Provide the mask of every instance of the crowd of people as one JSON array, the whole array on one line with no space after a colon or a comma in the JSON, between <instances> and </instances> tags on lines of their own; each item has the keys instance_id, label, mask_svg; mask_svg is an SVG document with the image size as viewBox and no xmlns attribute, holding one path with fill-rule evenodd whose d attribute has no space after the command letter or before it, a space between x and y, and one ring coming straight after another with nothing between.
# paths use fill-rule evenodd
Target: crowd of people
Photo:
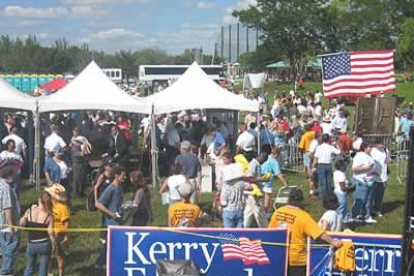
<instances>
[{"instance_id":1,"label":"crowd of people","mask_svg":"<svg viewBox=\"0 0 414 276\"><path fill-rule=\"evenodd\" d=\"M321 239L338 248L341 244L328 236L324 231L344 231L353 223L376 223L382 215L382 203L389 176L390 153L381 140L370 141L357 134L349 135L348 119L350 115L342 102L334 101L329 109L322 108L322 94L318 92L299 96L292 91L276 93L272 104L266 91L258 96L262 109L261 117L248 112L235 137L230 121L215 117L209 124L201 112L188 111L156 117L155 129L157 148L166 152L166 178L159 189L159 195L151 194L145 175L138 167L129 165L131 146L139 142L132 128L133 122L129 116L112 114L103 112L59 115L50 119L50 134L44 131L44 173L46 184L36 203L23 213L20 209L19 194L22 188L22 167L28 159L26 121L13 114L6 114L0 125L0 136L4 149L0 154L0 243L3 259L0 275L13 275L13 267L18 252L20 233L13 225L44 229L44 231L28 231L25 275L34 275L35 262L39 260L39 275L45 275L52 270L51 255L56 255L58 274L63 276L65 264L65 249L68 245L71 217L75 215L72 203L72 198L84 198L88 184L87 176L90 169L87 161L92 156L102 161L99 171L92 178L92 193L89 202L90 208L103 214L100 227L105 228L111 225L147 226L153 219L152 197L159 196L169 205L167 224L171 227L201 227L207 212L199 207L203 164L207 163L213 167L213 183L215 195L210 216L220 219L225 228L288 227L293 234L290 242L303 245L289 247L290 275L300 275L306 264L305 244L307 236ZM302 151L304 170L309 187L309 195L312 200L319 200L326 211L317 224L303 209L303 190L292 186L282 172L288 164L288 148L293 145ZM287 205L273 211L274 182L279 182L290 191ZM398 118L398 132L407 137L409 129L414 124L411 105ZM142 119L140 132L144 146L151 148L149 117ZM104 268L106 261L105 236L101 235L103 245L96 268ZM352 206L348 206L348 197L353 197ZM126 198L126 191L132 191L132 197Z\"/></svg>"}]
</instances>

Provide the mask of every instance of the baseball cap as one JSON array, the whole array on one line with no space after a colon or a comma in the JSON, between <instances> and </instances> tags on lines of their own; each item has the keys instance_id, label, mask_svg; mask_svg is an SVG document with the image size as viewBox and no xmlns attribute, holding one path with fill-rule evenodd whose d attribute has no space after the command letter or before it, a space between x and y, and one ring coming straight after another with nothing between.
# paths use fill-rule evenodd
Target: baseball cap
<instances>
[{"instance_id":1,"label":"baseball cap","mask_svg":"<svg viewBox=\"0 0 414 276\"><path fill-rule=\"evenodd\" d=\"M194 192L194 188L193 187L190 183L186 182L185 182L178 186L177 190L180 195L185 198L187 198Z\"/></svg>"},{"instance_id":2,"label":"baseball cap","mask_svg":"<svg viewBox=\"0 0 414 276\"><path fill-rule=\"evenodd\" d=\"M115 165L115 163L113 159L111 158L106 158L103 163L105 167L106 166L111 166Z\"/></svg>"}]
</instances>

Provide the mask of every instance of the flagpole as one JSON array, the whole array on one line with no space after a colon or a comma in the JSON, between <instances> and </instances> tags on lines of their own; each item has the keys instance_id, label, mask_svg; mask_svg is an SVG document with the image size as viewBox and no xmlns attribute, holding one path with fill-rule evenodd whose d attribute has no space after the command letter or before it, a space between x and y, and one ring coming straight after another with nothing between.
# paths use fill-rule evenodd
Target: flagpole
<instances>
[{"instance_id":1,"label":"flagpole","mask_svg":"<svg viewBox=\"0 0 414 276\"><path fill-rule=\"evenodd\" d=\"M330 56L342 54L346 54L348 52L338 52L336 53L327 54L319 55L316 57L321 57Z\"/></svg>"}]
</instances>

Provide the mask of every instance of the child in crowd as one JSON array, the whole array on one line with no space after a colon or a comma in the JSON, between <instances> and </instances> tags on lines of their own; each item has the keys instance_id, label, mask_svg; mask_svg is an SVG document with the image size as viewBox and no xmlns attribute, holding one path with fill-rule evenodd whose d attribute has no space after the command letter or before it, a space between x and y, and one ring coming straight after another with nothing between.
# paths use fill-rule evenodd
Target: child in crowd
<instances>
[{"instance_id":1,"label":"child in crowd","mask_svg":"<svg viewBox=\"0 0 414 276\"><path fill-rule=\"evenodd\" d=\"M168 212L169 225L172 227L178 227L182 228L191 227L196 227L198 224L198 220L201 216L201 212L200 207L190 202L190 198L192 194L195 190L193 186L188 182L183 182L177 189L180 196L182 200L181 202L177 202L170 206Z\"/></svg>"},{"instance_id":2,"label":"child in crowd","mask_svg":"<svg viewBox=\"0 0 414 276\"><path fill-rule=\"evenodd\" d=\"M323 207L327 210L323 215L319 221L319 225L321 226L323 230L327 231L331 231L338 232L343 231L343 220L342 216L337 210L339 205L338 200L335 194L331 192L327 192L323 197Z\"/></svg>"},{"instance_id":3,"label":"child in crowd","mask_svg":"<svg viewBox=\"0 0 414 276\"><path fill-rule=\"evenodd\" d=\"M275 177L277 177L283 182L284 186L288 186L288 185L282 174L278 159L281 150L274 146L266 162L261 165L261 171L263 176L267 174L270 176L268 180L263 183L264 201L264 206L266 211L270 211L269 210L271 203L271 199L273 192L273 188Z\"/></svg>"},{"instance_id":4,"label":"child in crowd","mask_svg":"<svg viewBox=\"0 0 414 276\"><path fill-rule=\"evenodd\" d=\"M67 198L66 195L66 191L65 187L57 183L55 183L44 189L45 191L51 195L52 199L53 206L54 228L57 246L55 253L57 261L58 267L58 275L61 276L63 275L65 262L65 253L64 249L67 248L69 240L69 236L67 231L70 226L70 220L71 218L69 209L66 203ZM52 268L52 261L49 267L49 272L51 272Z\"/></svg>"},{"instance_id":5,"label":"child in crowd","mask_svg":"<svg viewBox=\"0 0 414 276\"><path fill-rule=\"evenodd\" d=\"M347 167L346 161L338 159L334 164L335 170L333 175L334 187L334 192L337 198L339 205L337 210L342 216L345 224L347 224L349 219L348 206L347 197L349 193L353 191L354 186L349 183L347 179L346 173Z\"/></svg>"}]
</instances>

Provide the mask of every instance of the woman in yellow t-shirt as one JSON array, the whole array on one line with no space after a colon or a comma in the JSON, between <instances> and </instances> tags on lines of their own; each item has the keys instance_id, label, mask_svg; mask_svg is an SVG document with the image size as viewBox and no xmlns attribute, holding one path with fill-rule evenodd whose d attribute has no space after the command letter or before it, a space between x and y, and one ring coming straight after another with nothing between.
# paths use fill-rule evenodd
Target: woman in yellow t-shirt
<instances>
[{"instance_id":1,"label":"woman in yellow t-shirt","mask_svg":"<svg viewBox=\"0 0 414 276\"><path fill-rule=\"evenodd\" d=\"M328 243L338 249L342 244L342 242L337 240L333 240L315 221L309 214L302 209L303 193L300 189L295 188L290 193L287 205L280 208L275 211L269 223L269 228L288 228L290 233L289 250L289 257L288 276L302 276L306 275L307 253L306 255L307 239L308 236L314 239L319 239Z\"/></svg>"},{"instance_id":2,"label":"woman in yellow t-shirt","mask_svg":"<svg viewBox=\"0 0 414 276\"><path fill-rule=\"evenodd\" d=\"M53 204L54 231L56 238L57 244L56 253L55 251L58 267L58 275L61 276L63 275L65 260L65 254L64 250L68 245L69 239L67 230L69 229L70 225L70 211L66 203L66 190L61 184L55 183L44 189L51 195ZM52 261L50 264L49 270L51 273L52 265Z\"/></svg>"}]
</instances>

